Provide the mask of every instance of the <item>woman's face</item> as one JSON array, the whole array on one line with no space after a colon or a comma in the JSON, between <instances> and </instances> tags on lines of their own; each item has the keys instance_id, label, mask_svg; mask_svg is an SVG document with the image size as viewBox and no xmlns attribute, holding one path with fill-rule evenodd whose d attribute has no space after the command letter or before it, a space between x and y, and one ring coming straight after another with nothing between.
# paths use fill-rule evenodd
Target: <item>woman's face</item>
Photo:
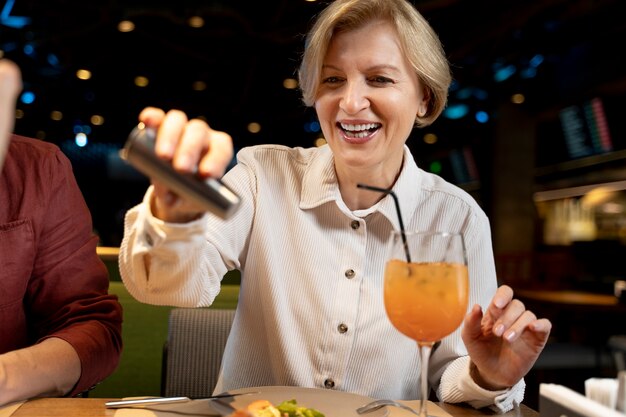
<instances>
[{"instance_id":1,"label":"woman's face","mask_svg":"<svg viewBox=\"0 0 626 417\"><path fill-rule=\"evenodd\" d=\"M427 108L427 101L417 76L402 52L398 38L392 25L383 21L375 21L359 29L337 34L331 40L322 68L320 86L315 104L315 108L325 137L334 154L337 168L346 167L375 169L374 173L386 173L394 176L400 171L403 155L403 146L411 131L418 113L423 115Z\"/></svg>"}]
</instances>

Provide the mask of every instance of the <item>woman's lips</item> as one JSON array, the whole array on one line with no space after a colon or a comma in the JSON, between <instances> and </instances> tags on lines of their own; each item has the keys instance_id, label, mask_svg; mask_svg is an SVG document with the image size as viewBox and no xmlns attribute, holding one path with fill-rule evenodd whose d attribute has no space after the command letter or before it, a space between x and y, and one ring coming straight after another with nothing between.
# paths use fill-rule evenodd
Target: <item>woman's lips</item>
<instances>
[{"instance_id":1,"label":"woman's lips","mask_svg":"<svg viewBox=\"0 0 626 417\"><path fill-rule=\"evenodd\" d=\"M380 128L382 125L379 123L352 123L338 122L337 126L345 140L350 143L362 143L371 139Z\"/></svg>"}]
</instances>

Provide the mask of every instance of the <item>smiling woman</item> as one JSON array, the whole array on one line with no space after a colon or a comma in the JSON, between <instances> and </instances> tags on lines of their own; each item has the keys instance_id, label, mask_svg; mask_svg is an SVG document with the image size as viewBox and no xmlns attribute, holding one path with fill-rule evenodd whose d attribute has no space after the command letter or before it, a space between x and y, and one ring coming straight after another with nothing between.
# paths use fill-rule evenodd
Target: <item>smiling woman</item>
<instances>
[{"instance_id":1,"label":"smiling woman","mask_svg":"<svg viewBox=\"0 0 626 417\"><path fill-rule=\"evenodd\" d=\"M328 144L316 148L258 145L243 147L237 154L237 164L225 173L221 180L242 198L239 208L228 220L204 212L154 178L141 203L129 210L125 217L125 232L120 251L120 274L131 296L148 304L202 307L211 305L221 289L222 279L227 270L241 270L240 296L215 393L252 386L293 386L344 391L378 398L415 399L420 391L419 367L423 365L441 401L468 402L476 407L490 406L503 412L523 400L524 376L542 350L552 324L527 312L508 286L497 287L488 218L474 199L460 188L419 168L406 143L414 127L426 127L441 114L451 76L440 42L427 22L407 0L335 0L320 14L307 38L300 74L302 85L305 102L313 106ZM392 190L398 198L407 228L418 230L446 230L463 234L470 274L469 306L464 325L445 338L432 355L431 367L421 362L415 344L389 325L381 296L387 239L399 222L392 197L356 187L361 183ZM140 121L157 130L156 153L179 171L207 177L221 176L234 150L231 135L200 120L191 120L182 112L149 107L139 114ZM413 57L412 43L419 44L418 55Z\"/></svg>"},{"instance_id":2,"label":"smiling woman","mask_svg":"<svg viewBox=\"0 0 626 417\"><path fill-rule=\"evenodd\" d=\"M417 121L426 114L431 90L422 84L417 74L404 55L402 46L392 25L382 19L349 31L341 30L332 38L321 68L321 82L315 94L315 107L324 136L334 155L337 172L344 197L349 208L355 210L369 207L372 203L359 194L359 201L349 201L350 187L356 190L356 181L368 182L373 181L387 189L396 179L402 164L405 143ZM357 47L361 42L369 45L367 50ZM359 170L357 175L346 172L346 170Z\"/></svg>"}]
</instances>

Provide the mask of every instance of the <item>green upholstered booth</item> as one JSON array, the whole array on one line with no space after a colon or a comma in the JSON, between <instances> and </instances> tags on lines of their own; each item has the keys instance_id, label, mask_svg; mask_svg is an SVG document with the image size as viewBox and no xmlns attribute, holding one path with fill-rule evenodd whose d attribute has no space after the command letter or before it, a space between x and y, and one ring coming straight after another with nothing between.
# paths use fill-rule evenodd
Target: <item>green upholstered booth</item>
<instances>
[{"instance_id":1,"label":"green upholstered booth","mask_svg":"<svg viewBox=\"0 0 626 417\"><path fill-rule=\"evenodd\" d=\"M108 378L97 386L89 393L89 397L114 398L133 396L160 396L163 347L168 335L168 318L171 307L149 305L136 301L128 292L121 281L110 281L110 292L118 295L124 311L123 334L124 347L118 369ZM220 293L210 308L229 309L236 308L239 291L239 273L236 271L226 276ZM111 274L114 280L115 275Z\"/></svg>"}]
</instances>

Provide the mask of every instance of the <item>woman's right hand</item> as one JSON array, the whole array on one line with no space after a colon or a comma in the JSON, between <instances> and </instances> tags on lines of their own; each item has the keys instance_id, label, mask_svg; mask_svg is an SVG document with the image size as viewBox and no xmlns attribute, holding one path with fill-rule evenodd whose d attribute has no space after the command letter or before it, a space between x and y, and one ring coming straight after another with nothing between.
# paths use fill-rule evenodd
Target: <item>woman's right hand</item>
<instances>
[{"instance_id":1,"label":"woman's right hand","mask_svg":"<svg viewBox=\"0 0 626 417\"><path fill-rule=\"evenodd\" d=\"M157 132L155 151L157 156L170 162L175 169L183 173L196 173L200 176L206 178L210 177L219 178L223 175L234 154L232 140L227 133L211 129L206 122L198 119L189 120L185 114L178 110L172 110L166 113L160 109L152 107L147 107L140 113L139 120L149 127L154 128ZM202 209L178 196L161 183L152 179L154 191L151 203L151 209L154 216L168 222L183 223L199 218L203 213Z\"/></svg>"}]
</instances>

